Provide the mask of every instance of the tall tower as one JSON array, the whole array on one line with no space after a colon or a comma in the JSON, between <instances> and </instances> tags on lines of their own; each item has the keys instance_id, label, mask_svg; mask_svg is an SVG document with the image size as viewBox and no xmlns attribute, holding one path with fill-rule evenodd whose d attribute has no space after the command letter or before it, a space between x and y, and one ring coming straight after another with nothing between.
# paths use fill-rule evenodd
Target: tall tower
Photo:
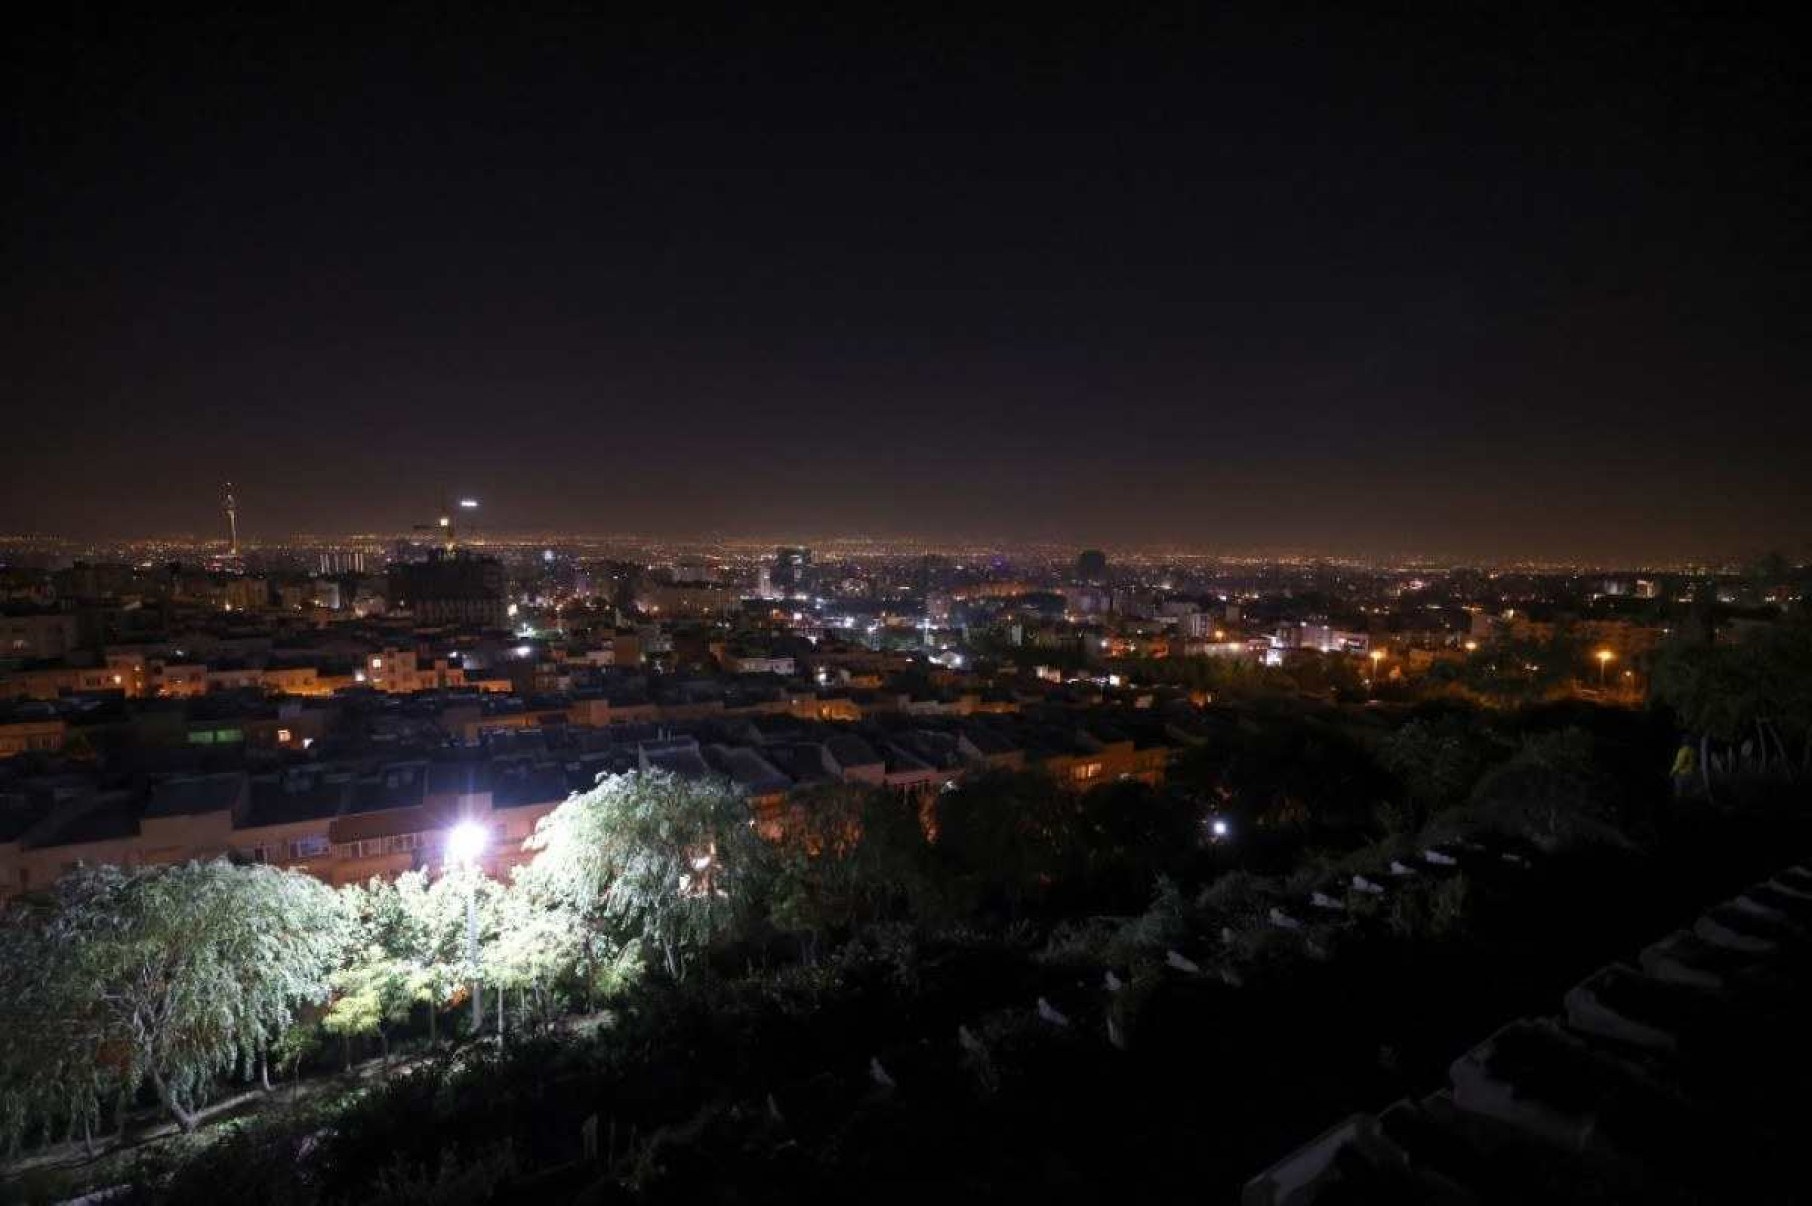
<instances>
[{"instance_id":1,"label":"tall tower","mask_svg":"<svg viewBox=\"0 0 1812 1206\"><path fill-rule=\"evenodd\" d=\"M229 526L230 555L237 557L239 553L236 522L236 503L232 490L232 484L228 481L223 504L225 513Z\"/></svg>"}]
</instances>

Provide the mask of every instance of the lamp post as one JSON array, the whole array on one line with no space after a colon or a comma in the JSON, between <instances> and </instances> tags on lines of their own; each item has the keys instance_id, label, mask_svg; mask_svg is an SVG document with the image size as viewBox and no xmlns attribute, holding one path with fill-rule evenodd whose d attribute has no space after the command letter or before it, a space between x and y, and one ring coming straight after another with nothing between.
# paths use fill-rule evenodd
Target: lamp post
<instances>
[{"instance_id":1,"label":"lamp post","mask_svg":"<svg viewBox=\"0 0 1812 1206\"><path fill-rule=\"evenodd\" d=\"M1375 694L1376 683L1381 663L1385 656L1383 651L1374 649L1368 655L1371 661L1372 669L1370 684L1373 693Z\"/></svg>"},{"instance_id":2,"label":"lamp post","mask_svg":"<svg viewBox=\"0 0 1812 1206\"><path fill-rule=\"evenodd\" d=\"M456 825L448 834L446 847L449 864L461 866L468 872L466 901L468 957L473 969L471 992L473 1035L477 1035L482 1029L482 980L478 973L479 957L479 935L476 898L478 861L489 839L485 828L475 822L465 821Z\"/></svg>"},{"instance_id":3,"label":"lamp post","mask_svg":"<svg viewBox=\"0 0 1812 1206\"><path fill-rule=\"evenodd\" d=\"M1614 660L1615 655L1610 650L1601 650L1594 653L1600 667L1600 681L1601 687L1605 685L1607 668L1610 661Z\"/></svg>"}]
</instances>

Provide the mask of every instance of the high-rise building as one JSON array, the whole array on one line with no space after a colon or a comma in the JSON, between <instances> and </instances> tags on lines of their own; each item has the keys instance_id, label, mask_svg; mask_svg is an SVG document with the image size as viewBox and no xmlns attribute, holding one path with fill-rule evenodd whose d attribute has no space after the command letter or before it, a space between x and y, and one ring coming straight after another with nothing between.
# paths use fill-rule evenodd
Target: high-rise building
<instances>
[{"instance_id":1,"label":"high-rise building","mask_svg":"<svg viewBox=\"0 0 1812 1206\"><path fill-rule=\"evenodd\" d=\"M770 578L772 586L784 595L805 594L810 588L812 564L811 550L803 547L782 547L777 550Z\"/></svg>"},{"instance_id":2,"label":"high-rise building","mask_svg":"<svg viewBox=\"0 0 1812 1206\"><path fill-rule=\"evenodd\" d=\"M363 551L327 550L319 553L319 573L326 574L365 573L366 569L366 556Z\"/></svg>"},{"instance_id":3,"label":"high-rise building","mask_svg":"<svg viewBox=\"0 0 1812 1206\"><path fill-rule=\"evenodd\" d=\"M506 581L502 564L494 558L435 550L431 551L427 561L392 565L389 575L389 599L392 606L409 608L420 622L430 624L459 624L492 628L507 626Z\"/></svg>"},{"instance_id":4,"label":"high-rise building","mask_svg":"<svg viewBox=\"0 0 1812 1206\"><path fill-rule=\"evenodd\" d=\"M1076 566L1076 575L1079 581L1086 583L1103 584L1107 581L1108 571L1108 562L1106 554L1100 550L1085 550L1078 556Z\"/></svg>"}]
</instances>

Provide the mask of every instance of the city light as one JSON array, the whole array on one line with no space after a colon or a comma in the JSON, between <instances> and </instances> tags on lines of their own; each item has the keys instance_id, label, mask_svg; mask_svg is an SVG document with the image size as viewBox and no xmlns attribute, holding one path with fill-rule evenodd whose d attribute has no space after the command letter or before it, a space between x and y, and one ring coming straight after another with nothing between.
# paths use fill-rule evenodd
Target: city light
<instances>
[{"instance_id":1,"label":"city light","mask_svg":"<svg viewBox=\"0 0 1812 1206\"><path fill-rule=\"evenodd\" d=\"M459 506L464 509L475 509L479 507L479 500L468 498L462 498L459 502Z\"/></svg>"},{"instance_id":2,"label":"city light","mask_svg":"<svg viewBox=\"0 0 1812 1206\"><path fill-rule=\"evenodd\" d=\"M488 831L482 826L472 821L464 821L455 825L448 833L446 840L446 856L449 864L465 867L475 866L488 844Z\"/></svg>"}]
</instances>

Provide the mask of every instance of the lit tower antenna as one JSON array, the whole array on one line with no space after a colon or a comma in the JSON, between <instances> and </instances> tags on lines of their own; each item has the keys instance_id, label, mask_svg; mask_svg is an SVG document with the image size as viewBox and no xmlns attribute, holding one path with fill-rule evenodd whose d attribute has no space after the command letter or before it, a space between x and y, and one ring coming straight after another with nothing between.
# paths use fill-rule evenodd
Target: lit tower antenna
<instances>
[{"instance_id":1,"label":"lit tower antenna","mask_svg":"<svg viewBox=\"0 0 1812 1206\"><path fill-rule=\"evenodd\" d=\"M225 513L229 526L229 535L230 555L238 557L239 547L237 538L236 515L236 503L232 490L232 484L227 482L223 505Z\"/></svg>"},{"instance_id":2,"label":"lit tower antenna","mask_svg":"<svg viewBox=\"0 0 1812 1206\"><path fill-rule=\"evenodd\" d=\"M458 499L457 506L459 511L474 511L478 509L480 504L476 498L468 497L462 497ZM449 532L449 548L451 548L451 532Z\"/></svg>"}]
</instances>

